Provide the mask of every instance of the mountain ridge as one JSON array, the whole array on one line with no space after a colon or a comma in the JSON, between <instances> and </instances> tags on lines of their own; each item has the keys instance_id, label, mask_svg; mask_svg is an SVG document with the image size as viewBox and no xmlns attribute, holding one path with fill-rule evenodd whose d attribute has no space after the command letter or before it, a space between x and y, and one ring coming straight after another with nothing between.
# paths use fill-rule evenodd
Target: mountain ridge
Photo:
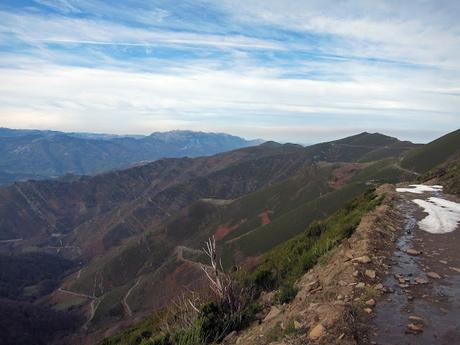
<instances>
[{"instance_id":1,"label":"mountain ridge","mask_svg":"<svg viewBox=\"0 0 460 345\"><path fill-rule=\"evenodd\" d=\"M0 184L7 184L18 180L33 179L44 179L57 177L67 174L86 175L124 168L142 161L153 161L161 158L172 157L193 157L210 155L239 148L261 144L261 140L248 140L228 134L185 131L156 132L146 136L122 136L86 133L67 133L55 131L23 130L14 130L0 127Z\"/></svg>"}]
</instances>

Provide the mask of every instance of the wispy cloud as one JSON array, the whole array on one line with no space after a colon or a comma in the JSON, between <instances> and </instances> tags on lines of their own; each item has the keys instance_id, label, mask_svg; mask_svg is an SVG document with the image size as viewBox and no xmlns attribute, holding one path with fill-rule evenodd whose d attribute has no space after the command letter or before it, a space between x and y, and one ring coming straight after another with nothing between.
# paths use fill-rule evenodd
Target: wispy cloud
<instances>
[{"instance_id":1,"label":"wispy cloud","mask_svg":"<svg viewBox=\"0 0 460 345\"><path fill-rule=\"evenodd\" d=\"M79 10L68 1L66 0L35 0L36 3L50 8L66 14L71 13L80 13L80 10Z\"/></svg>"},{"instance_id":2,"label":"wispy cloud","mask_svg":"<svg viewBox=\"0 0 460 345\"><path fill-rule=\"evenodd\" d=\"M284 141L312 142L361 130L378 130L416 140L427 140L460 126L460 97L458 87L460 83L460 25L455 17L459 7L455 2L433 1L398 3L391 1L380 2L290 1L226 1L187 0L176 4L159 0L148 2L133 0L112 4L95 0L37 0L21 5L0 6L0 120L2 125L17 127L45 127L68 130L145 133L155 130L182 128L227 131L252 137L262 136Z\"/></svg>"}]
</instances>

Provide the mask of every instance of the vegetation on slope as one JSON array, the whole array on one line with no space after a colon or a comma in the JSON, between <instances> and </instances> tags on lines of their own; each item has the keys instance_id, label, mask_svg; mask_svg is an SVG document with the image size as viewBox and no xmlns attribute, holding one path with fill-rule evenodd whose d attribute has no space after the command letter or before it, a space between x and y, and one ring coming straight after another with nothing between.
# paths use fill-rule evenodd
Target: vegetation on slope
<instances>
[{"instance_id":1,"label":"vegetation on slope","mask_svg":"<svg viewBox=\"0 0 460 345\"><path fill-rule=\"evenodd\" d=\"M220 133L209 133L186 131L174 131L162 133L154 133L149 136L115 136L84 133L69 133L46 131L11 130L1 128L0 133L0 183L8 183L29 178L42 179L61 176L67 173L78 174L91 174L112 169L123 168L142 161L151 161L166 157L192 157L203 156L259 144L260 141L248 141L242 138Z\"/></svg>"},{"instance_id":2,"label":"vegetation on slope","mask_svg":"<svg viewBox=\"0 0 460 345\"><path fill-rule=\"evenodd\" d=\"M326 217L344 205L362 192L367 188L363 183L352 183L336 191L328 193L323 196L296 206L267 225L259 227L250 232L228 245L232 252L238 250L242 252L245 257L252 256L256 256L266 252L277 245L301 233L313 221Z\"/></svg>"},{"instance_id":3,"label":"vegetation on slope","mask_svg":"<svg viewBox=\"0 0 460 345\"><path fill-rule=\"evenodd\" d=\"M324 220L316 221L309 225L305 232L295 237L276 247L265 255L261 263L252 275L252 279L257 287L264 290L277 288L283 285L291 284L316 263L318 258L342 241L345 238L349 237L359 224L362 216L372 210L381 202L381 198L376 198L373 190L369 190Z\"/></svg>"},{"instance_id":4,"label":"vegetation on slope","mask_svg":"<svg viewBox=\"0 0 460 345\"><path fill-rule=\"evenodd\" d=\"M435 168L423 175L422 180L425 181L435 179L437 184L441 184L444 188L444 192L446 193L458 195L460 196L460 159L458 159Z\"/></svg>"},{"instance_id":5,"label":"vegetation on slope","mask_svg":"<svg viewBox=\"0 0 460 345\"><path fill-rule=\"evenodd\" d=\"M402 160L401 164L404 168L413 170L419 173L424 173L437 166L447 161L450 157L454 156L460 152L460 129L439 138L421 147L408 152Z\"/></svg>"},{"instance_id":6,"label":"vegetation on slope","mask_svg":"<svg viewBox=\"0 0 460 345\"><path fill-rule=\"evenodd\" d=\"M64 274L69 273L69 270L74 267L74 263L59 256L43 253L27 253L12 255L0 254L0 297L15 299L25 299L29 300L35 298L45 295L54 289Z\"/></svg>"},{"instance_id":7,"label":"vegetation on slope","mask_svg":"<svg viewBox=\"0 0 460 345\"><path fill-rule=\"evenodd\" d=\"M295 290L291 284L314 265L320 257L350 235L358 225L363 215L372 210L380 203L381 199L376 197L372 190L369 190L346 206L324 220L315 222L308 227L305 232L278 246L263 256L261 263L254 272L248 273L239 270L236 274L245 291L253 291L250 295L255 297L262 291L279 289L278 297L281 303L287 302L295 296ZM116 336L104 340L101 344L106 345L122 344L167 345L195 345L206 344L222 340L226 335L235 330L239 330L247 326L254 316L257 310L257 302L255 298L245 302L246 307L238 313L229 313L218 300L205 303L201 306L197 317L191 325L183 329L177 329L172 333L166 333L163 326L166 311L157 313L151 318Z\"/></svg>"},{"instance_id":8,"label":"vegetation on slope","mask_svg":"<svg viewBox=\"0 0 460 345\"><path fill-rule=\"evenodd\" d=\"M76 329L82 324L82 317L76 312L66 312L56 311L46 306L37 305L29 302L15 301L8 299L0 299L0 344L11 345L31 345L29 344L44 345L49 344L58 337L66 333L70 333Z\"/></svg>"},{"instance_id":9,"label":"vegetation on slope","mask_svg":"<svg viewBox=\"0 0 460 345\"><path fill-rule=\"evenodd\" d=\"M74 268L74 263L59 256L49 254L32 252L13 255L0 254L0 344L18 345L35 344L48 344L57 336L72 332L82 324L82 318L77 310L63 311L57 311L46 305L33 304L41 297L51 292L58 284L61 278Z\"/></svg>"}]
</instances>

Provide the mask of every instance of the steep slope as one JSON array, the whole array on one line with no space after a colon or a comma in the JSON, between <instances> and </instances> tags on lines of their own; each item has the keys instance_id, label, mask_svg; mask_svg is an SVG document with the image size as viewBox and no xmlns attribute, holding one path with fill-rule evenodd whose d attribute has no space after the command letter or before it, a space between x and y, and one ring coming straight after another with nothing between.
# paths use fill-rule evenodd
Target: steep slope
<instances>
[{"instance_id":1,"label":"steep slope","mask_svg":"<svg viewBox=\"0 0 460 345\"><path fill-rule=\"evenodd\" d=\"M405 168L421 173L425 173L436 166L445 162L452 158L458 157L460 154L460 128L423 146L407 153L401 162L401 165Z\"/></svg>"},{"instance_id":2,"label":"steep slope","mask_svg":"<svg viewBox=\"0 0 460 345\"><path fill-rule=\"evenodd\" d=\"M435 168L431 170L423 176L422 180L431 184L439 184L443 186L446 193L452 194L460 196L460 158L459 158L440 165Z\"/></svg>"},{"instance_id":3,"label":"steep slope","mask_svg":"<svg viewBox=\"0 0 460 345\"><path fill-rule=\"evenodd\" d=\"M368 265L359 263L364 256L369 254L370 245L375 235L374 226L378 224L389 209L387 204L390 198L386 195L387 189L381 189L377 193L367 192L329 217L306 228L302 233L265 254L257 268L245 281L253 282L265 291L255 303L258 312L249 317L251 322L226 331L225 344L316 344L318 340L323 344L356 344L357 329L352 327L352 319L355 315L351 303L364 303L367 290L355 288L356 283L361 280ZM122 333L104 340L101 344L107 345L135 343L160 344L162 339L168 344L183 343L164 336L169 331L163 325L164 314L160 313ZM199 321L195 330L205 338L209 336L209 328L204 328ZM324 331L317 338L309 337L309 332L320 325ZM197 342L184 340L184 344L200 344L211 343L200 338ZM221 320L225 315L212 314L216 319ZM276 294L272 290L280 288ZM289 291L285 286L291 286ZM291 285L295 282L295 288ZM386 205L377 206L382 203Z\"/></svg>"},{"instance_id":4,"label":"steep slope","mask_svg":"<svg viewBox=\"0 0 460 345\"><path fill-rule=\"evenodd\" d=\"M174 131L162 133L157 132L147 136L118 136L84 133L65 133L52 131L22 130L13 130L2 128L0 132L0 183L5 183L32 178L39 179L60 176L69 173L82 175L95 173L128 166L141 161L151 161L167 157L193 157L209 155L248 146L257 145L261 141L248 141L238 137L220 133L209 133L185 131Z\"/></svg>"},{"instance_id":5,"label":"steep slope","mask_svg":"<svg viewBox=\"0 0 460 345\"><path fill-rule=\"evenodd\" d=\"M194 201L202 197L234 198L291 175L308 160L300 146L282 146L277 148L254 147L211 157L174 159L165 159L149 164L122 171L68 180L40 181L31 181L0 189L0 240L44 238L48 240L52 233L55 238L73 231L92 234L109 231L124 223L125 231L130 232L130 226L136 227L138 232L148 228Z\"/></svg>"},{"instance_id":6,"label":"steep slope","mask_svg":"<svg viewBox=\"0 0 460 345\"><path fill-rule=\"evenodd\" d=\"M120 171L107 173L91 177L68 177L51 181L31 181L0 189L0 224L1 246L14 250L37 249L81 260L81 269L67 278L60 288L48 299L57 309L70 305L79 308L86 316L85 332L100 332L165 306L186 288L199 291L202 287L203 276L199 263L202 259L202 241L214 234L220 243L225 266L255 263L261 255L275 246L302 232L311 222L329 215L366 189L369 181L374 180L376 184L385 179L396 181L407 178L396 165L398 154L412 148L412 144L399 142L395 139L378 134L363 134L334 142L305 147L289 144L283 145L271 142L209 157L172 159L166 159ZM379 157L390 158L376 162L360 162L377 150ZM399 144L400 151L385 148Z\"/></svg>"}]
</instances>

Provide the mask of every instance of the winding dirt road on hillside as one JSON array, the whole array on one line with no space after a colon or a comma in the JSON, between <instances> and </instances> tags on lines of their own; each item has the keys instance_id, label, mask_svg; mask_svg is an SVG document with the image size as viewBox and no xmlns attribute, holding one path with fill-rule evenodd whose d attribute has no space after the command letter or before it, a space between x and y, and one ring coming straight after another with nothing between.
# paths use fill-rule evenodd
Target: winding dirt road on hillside
<instances>
[{"instance_id":1,"label":"winding dirt road on hillside","mask_svg":"<svg viewBox=\"0 0 460 345\"><path fill-rule=\"evenodd\" d=\"M129 317L132 316L132 311L127 301L127 300L132 292L138 285L140 282L142 277L139 277L136 281L134 285L130 288L122 300L123 310L124 308L125 315Z\"/></svg>"},{"instance_id":2,"label":"winding dirt road on hillside","mask_svg":"<svg viewBox=\"0 0 460 345\"><path fill-rule=\"evenodd\" d=\"M389 270L382 281L388 292L376 306L370 336L372 344L385 345L441 345L460 344L460 225L458 224L460 207L455 198L442 194L442 188L435 186L435 188L420 187L419 192L410 191L415 188L398 189L398 200L395 206L401 216L401 232L396 242L396 248L388 257Z\"/></svg>"}]
</instances>

